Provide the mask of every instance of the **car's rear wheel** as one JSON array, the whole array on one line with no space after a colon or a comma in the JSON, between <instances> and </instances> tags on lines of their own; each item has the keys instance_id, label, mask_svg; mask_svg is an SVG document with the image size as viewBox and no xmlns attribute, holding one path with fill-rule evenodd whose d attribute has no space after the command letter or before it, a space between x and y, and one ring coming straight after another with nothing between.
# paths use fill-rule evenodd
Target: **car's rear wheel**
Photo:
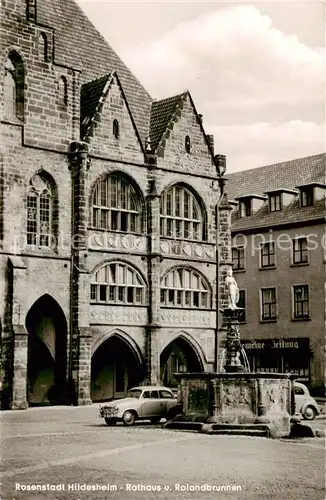
<instances>
[{"instance_id":1,"label":"car's rear wheel","mask_svg":"<svg viewBox=\"0 0 326 500\"><path fill-rule=\"evenodd\" d=\"M136 417L136 416L135 412L127 410L123 415L122 421L125 426L131 426L135 423Z\"/></svg>"},{"instance_id":2,"label":"car's rear wheel","mask_svg":"<svg viewBox=\"0 0 326 500\"><path fill-rule=\"evenodd\" d=\"M117 421L117 419L113 418L105 418L105 422L108 426L112 426L116 425Z\"/></svg>"},{"instance_id":3,"label":"car's rear wheel","mask_svg":"<svg viewBox=\"0 0 326 500\"><path fill-rule=\"evenodd\" d=\"M306 420L314 420L316 416L317 413L315 408L312 406L307 406L303 412L303 418Z\"/></svg>"},{"instance_id":4,"label":"car's rear wheel","mask_svg":"<svg viewBox=\"0 0 326 500\"><path fill-rule=\"evenodd\" d=\"M154 417L150 419L151 423L154 424L158 424L160 422L161 418L162 417Z\"/></svg>"}]
</instances>

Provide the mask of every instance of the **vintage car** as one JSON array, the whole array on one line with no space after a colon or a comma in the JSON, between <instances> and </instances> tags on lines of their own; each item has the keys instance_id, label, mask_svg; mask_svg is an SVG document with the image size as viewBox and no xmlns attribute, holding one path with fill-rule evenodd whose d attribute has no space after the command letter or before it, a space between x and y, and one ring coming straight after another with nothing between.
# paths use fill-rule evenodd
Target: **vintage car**
<instances>
[{"instance_id":1,"label":"vintage car","mask_svg":"<svg viewBox=\"0 0 326 500\"><path fill-rule=\"evenodd\" d=\"M140 386L129 389L124 398L109 402L100 407L100 417L104 419L107 425L111 426L116 424L118 421L122 421L124 425L129 426L133 425L136 420L149 420L154 424L159 423L162 418L172 419L178 412L178 403L173 393L170 389L163 386Z\"/></svg>"},{"instance_id":2,"label":"vintage car","mask_svg":"<svg viewBox=\"0 0 326 500\"><path fill-rule=\"evenodd\" d=\"M295 405L295 413L300 413L305 420L312 420L320 413L320 409L317 403L314 398L310 394L308 388L304 384L294 381Z\"/></svg>"}]
</instances>

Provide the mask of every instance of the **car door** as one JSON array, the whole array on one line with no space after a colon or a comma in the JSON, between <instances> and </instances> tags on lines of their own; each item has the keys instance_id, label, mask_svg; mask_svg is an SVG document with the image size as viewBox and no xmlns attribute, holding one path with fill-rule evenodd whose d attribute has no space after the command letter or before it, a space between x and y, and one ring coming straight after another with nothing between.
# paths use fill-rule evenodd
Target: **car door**
<instances>
[{"instance_id":1,"label":"car door","mask_svg":"<svg viewBox=\"0 0 326 500\"><path fill-rule=\"evenodd\" d=\"M140 410L140 417L145 418L155 416L159 416L161 413L161 401L159 397L159 394L157 390L147 390L143 392L142 398L142 402Z\"/></svg>"},{"instance_id":2,"label":"car door","mask_svg":"<svg viewBox=\"0 0 326 500\"><path fill-rule=\"evenodd\" d=\"M297 385L294 385L295 401L295 413L300 413L301 408L305 401L305 394L304 390L301 386Z\"/></svg>"},{"instance_id":3,"label":"car door","mask_svg":"<svg viewBox=\"0 0 326 500\"><path fill-rule=\"evenodd\" d=\"M167 390L163 389L159 391L162 404L162 417L167 415L169 409L174 406L176 405L176 401L172 393L173 392L171 392Z\"/></svg>"}]
</instances>

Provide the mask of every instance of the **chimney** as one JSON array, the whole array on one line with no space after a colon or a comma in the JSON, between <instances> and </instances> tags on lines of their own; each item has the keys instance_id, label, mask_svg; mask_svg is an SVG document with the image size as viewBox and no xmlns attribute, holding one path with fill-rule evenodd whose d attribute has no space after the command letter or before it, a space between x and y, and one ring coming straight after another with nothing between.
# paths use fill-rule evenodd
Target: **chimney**
<instances>
[{"instance_id":1,"label":"chimney","mask_svg":"<svg viewBox=\"0 0 326 500\"><path fill-rule=\"evenodd\" d=\"M214 156L214 135L212 135L208 134L207 137L208 142L212 150Z\"/></svg>"}]
</instances>

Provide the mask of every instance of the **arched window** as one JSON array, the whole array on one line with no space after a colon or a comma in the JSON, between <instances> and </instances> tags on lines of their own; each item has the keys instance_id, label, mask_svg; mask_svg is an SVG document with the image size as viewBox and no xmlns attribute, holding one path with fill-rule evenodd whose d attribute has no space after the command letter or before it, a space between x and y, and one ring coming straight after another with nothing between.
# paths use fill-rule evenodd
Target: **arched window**
<instances>
[{"instance_id":1,"label":"arched window","mask_svg":"<svg viewBox=\"0 0 326 500\"><path fill-rule=\"evenodd\" d=\"M67 81L65 77L63 76L61 76L59 80L59 104L66 106L68 101L67 88Z\"/></svg>"},{"instance_id":2,"label":"arched window","mask_svg":"<svg viewBox=\"0 0 326 500\"><path fill-rule=\"evenodd\" d=\"M27 242L29 245L46 246L51 246L51 237L53 233L52 223L53 207L53 194L51 186L44 178L39 175L35 175L30 181L30 185L27 198Z\"/></svg>"},{"instance_id":3,"label":"arched window","mask_svg":"<svg viewBox=\"0 0 326 500\"><path fill-rule=\"evenodd\" d=\"M118 262L113 262L105 265L96 271L91 280L91 285L90 298L91 302L97 302L111 304L125 304L144 305L146 300L145 293L146 286L140 274L127 264Z\"/></svg>"},{"instance_id":4,"label":"arched window","mask_svg":"<svg viewBox=\"0 0 326 500\"><path fill-rule=\"evenodd\" d=\"M38 43L39 57L40 57L42 61L47 62L47 38L46 34L42 32L39 36Z\"/></svg>"},{"instance_id":5,"label":"arched window","mask_svg":"<svg viewBox=\"0 0 326 500\"><path fill-rule=\"evenodd\" d=\"M161 305L169 307L190 308L202 308L206 309L210 307L210 296L211 298L210 288L204 277L199 273L193 270L182 267L175 269L162 279L160 297Z\"/></svg>"},{"instance_id":6,"label":"arched window","mask_svg":"<svg viewBox=\"0 0 326 500\"><path fill-rule=\"evenodd\" d=\"M202 211L200 206L194 195L187 189L181 186L174 186L162 194L160 208L160 234L164 237L171 237L179 239L203 240L203 230L204 224Z\"/></svg>"},{"instance_id":7,"label":"arched window","mask_svg":"<svg viewBox=\"0 0 326 500\"><path fill-rule=\"evenodd\" d=\"M5 117L10 118L16 117L23 121L24 115L24 68L22 60L18 53L13 51L9 55L6 61L5 65L4 88L4 113Z\"/></svg>"},{"instance_id":8,"label":"arched window","mask_svg":"<svg viewBox=\"0 0 326 500\"><path fill-rule=\"evenodd\" d=\"M118 231L136 233L141 232L141 204L135 190L132 185L123 178L117 175L111 175L100 180L97 184L94 191L92 203L93 215L92 213L93 227L99 229L104 229L110 231Z\"/></svg>"},{"instance_id":9,"label":"arched window","mask_svg":"<svg viewBox=\"0 0 326 500\"><path fill-rule=\"evenodd\" d=\"M119 139L120 133L119 128L119 124L118 120L115 119L113 122L113 134L116 139Z\"/></svg>"}]
</instances>

